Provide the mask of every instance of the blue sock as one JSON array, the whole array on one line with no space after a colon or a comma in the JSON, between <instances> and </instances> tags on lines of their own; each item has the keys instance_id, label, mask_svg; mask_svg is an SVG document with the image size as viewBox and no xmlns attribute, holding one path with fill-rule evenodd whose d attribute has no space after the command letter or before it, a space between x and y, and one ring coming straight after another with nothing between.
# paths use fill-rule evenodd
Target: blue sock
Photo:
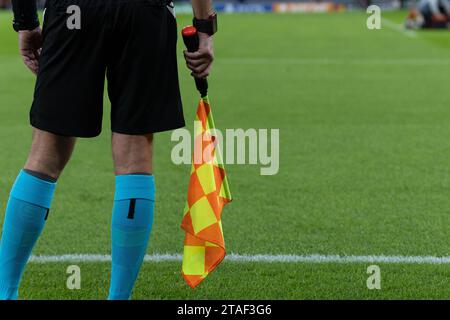
<instances>
[{"instance_id":1,"label":"blue sock","mask_svg":"<svg viewBox=\"0 0 450 320\"><path fill-rule=\"evenodd\" d=\"M129 175L120 175L116 177L116 189L112 223L112 268L111 281L109 295L109 300L127 300L131 298L131 294L145 255L153 223L153 217L155 193L154 177L150 175L133 174Z\"/></svg>"},{"instance_id":2,"label":"blue sock","mask_svg":"<svg viewBox=\"0 0 450 320\"><path fill-rule=\"evenodd\" d=\"M19 284L24 270L33 248L43 229L46 221L56 185L56 183L52 183L38 178L24 171L21 171L15 182L10 194L3 226L3 232L0 247L0 300L10 299L17 299Z\"/></svg>"}]
</instances>

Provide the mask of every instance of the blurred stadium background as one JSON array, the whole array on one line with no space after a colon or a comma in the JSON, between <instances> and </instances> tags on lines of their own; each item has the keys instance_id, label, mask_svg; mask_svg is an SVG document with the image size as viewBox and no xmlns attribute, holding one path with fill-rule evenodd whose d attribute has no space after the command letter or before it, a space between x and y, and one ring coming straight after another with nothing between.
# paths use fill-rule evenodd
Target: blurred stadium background
<instances>
[{"instance_id":1,"label":"blurred stadium background","mask_svg":"<svg viewBox=\"0 0 450 320\"><path fill-rule=\"evenodd\" d=\"M343 8L356 9L364 8L372 4L376 4L385 7L397 8L404 7L410 2L414 0L340 0L327 1L325 0L292 0L288 1L252 0L229 0L225 1L216 1L216 4L218 11L239 12L243 11L250 12L264 12L284 10L291 11L321 11L327 8L326 10L342 10ZM0 0L0 8L10 8L11 4L11 0ZM174 3L178 5L186 4L189 0L175 0ZM37 0L42 8L46 0ZM285 7L279 3L286 4L292 4ZM178 7L183 11L187 9L184 7ZM189 6L187 10L192 10Z\"/></svg>"},{"instance_id":2,"label":"blurred stadium background","mask_svg":"<svg viewBox=\"0 0 450 320\"><path fill-rule=\"evenodd\" d=\"M259 176L259 166L229 165L227 169L235 201L225 209L223 219L228 252L251 257L277 255L286 259L238 262L226 261L196 290L189 289L180 277L180 261L147 262L144 267L134 297L141 299L363 299L450 298L448 260L435 258L449 256L450 212L450 93L448 89L450 69L450 34L442 31L407 31L402 28L407 9L413 2L392 0L374 1L216 1L217 10L223 13L215 43L217 57L211 79L211 94L218 128L280 128L280 170L277 176ZM114 186L109 140L108 101L105 96L104 132L99 138L79 141L72 161L61 178L47 227L34 255L63 257L59 262L31 263L25 274L21 296L25 299L102 299L106 297L110 263L77 262L82 272L82 290L66 289L66 269L71 263L63 259L65 254L110 254L109 229ZM0 16L0 222L11 185L27 154L31 133L28 117L35 78L23 65L17 50L17 35L11 29L11 10L2 10ZM179 227L187 189L190 166L175 166L170 162L171 142L169 132L156 136L155 167L158 190L156 221L148 254L178 254L182 252L183 234ZM180 77L186 118L190 130L198 97L182 59L183 44L179 42ZM382 5L382 30L367 30L365 8L371 3ZM382 290L367 290L367 267L373 262L382 268ZM179 27L189 24L192 16L188 2L176 1ZM335 262L335 256L363 258ZM309 261L288 262L293 257L309 257ZM8 9L9 1L0 0L0 5Z\"/></svg>"}]
</instances>

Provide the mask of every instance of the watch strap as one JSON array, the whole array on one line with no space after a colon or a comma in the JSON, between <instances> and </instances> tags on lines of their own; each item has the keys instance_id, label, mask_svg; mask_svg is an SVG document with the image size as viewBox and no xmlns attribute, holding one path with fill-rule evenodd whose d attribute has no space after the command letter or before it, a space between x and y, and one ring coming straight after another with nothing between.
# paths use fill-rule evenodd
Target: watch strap
<instances>
[{"instance_id":1,"label":"watch strap","mask_svg":"<svg viewBox=\"0 0 450 320\"><path fill-rule=\"evenodd\" d=\"M204 33L205 33L211 36L215 34L218 31L217 14L215 13L206 19L198 19L194 17L193 21L193 25L199 32Z\"/></svg>"}]
</instances>

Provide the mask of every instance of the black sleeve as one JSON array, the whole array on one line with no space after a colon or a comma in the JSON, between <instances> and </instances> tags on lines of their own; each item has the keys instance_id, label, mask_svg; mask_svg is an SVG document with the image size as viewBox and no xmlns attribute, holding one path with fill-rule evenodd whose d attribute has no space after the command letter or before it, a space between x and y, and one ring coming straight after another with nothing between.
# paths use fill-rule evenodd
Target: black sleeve
<instances>
[{"instance_id":1,"label":"black sleeve","mask_svg":"<svg viewBox=\"0 0 450 320\"><path fill-rule=\"evenodd\" d=\"M17 30L30 30L34 29L39 26L39 20L37 12L37 0L12 0L12 3L14 15L14 25Z\"/></svg>"}]
</instances>

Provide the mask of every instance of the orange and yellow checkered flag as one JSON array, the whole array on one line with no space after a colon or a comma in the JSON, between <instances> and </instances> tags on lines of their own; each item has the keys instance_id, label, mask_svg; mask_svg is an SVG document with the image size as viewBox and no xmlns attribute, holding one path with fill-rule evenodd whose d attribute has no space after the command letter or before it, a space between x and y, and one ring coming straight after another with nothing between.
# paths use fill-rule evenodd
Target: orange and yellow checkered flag
<instances>
[{"instance_id":1,"label":"orange and yellow checkered flag","mask_svg":"<svg viewBox=\"0 0 450 320\"><path fill-rule=\"evenodd\" d=\"M197 113L194 143L195 148L188 192L188 197L183 217L182 226L186 233L184 245L182 272L187 283L193 288L200 284L210 272L214 270L225 257L225 246L221 220L222 208L232 200L219 148L216 148L217 144L216 137L214 133L215 126L208 98L204 97L200 102Z\"/></svg>"}]
</instances>

